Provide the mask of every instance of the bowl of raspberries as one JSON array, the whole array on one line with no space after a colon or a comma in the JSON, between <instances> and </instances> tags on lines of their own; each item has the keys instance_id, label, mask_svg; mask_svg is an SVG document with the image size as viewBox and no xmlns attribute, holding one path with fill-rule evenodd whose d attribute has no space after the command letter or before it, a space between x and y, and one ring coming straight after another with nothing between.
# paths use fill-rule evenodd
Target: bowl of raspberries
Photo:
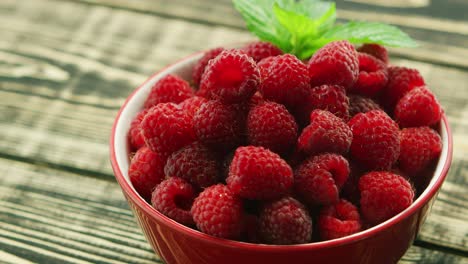
<instances>
[{"instance_id":1,"label":"bowl of raspberries","mask_svg":"<svg viewBox=\"0 0 468 264\"><path fill-rule=\"evenodd\" d=\"M168 67L151 77L128 98L116 118L111 139L111 159L116 178L150 244L166 263L342 263L396 263L411 245L423 223L450 167L452 148L450 129L440 104L417 70L390 64L386 48L380 45L366 44L356 47L347 41L334 41L322 47L308 60L301 60L267 42L254 42L230 48L221 47L193 55Z\"/></svg>"}]
</instances>

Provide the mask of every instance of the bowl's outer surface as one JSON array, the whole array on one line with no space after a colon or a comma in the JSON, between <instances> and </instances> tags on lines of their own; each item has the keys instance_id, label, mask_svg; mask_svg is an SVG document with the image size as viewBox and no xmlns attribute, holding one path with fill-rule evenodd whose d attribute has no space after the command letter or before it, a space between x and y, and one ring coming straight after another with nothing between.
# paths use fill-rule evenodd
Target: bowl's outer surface
<instances>
[{"instance_id":1,"label":"bowl's outer surface","mask_svg":"<svg viewBox=\"0 0 468 264\"><path fill-rule=\"evenodd\" d=\"M180 61L156 74L151 77L130 96L122 107L115 121L111 137L110 148L111 161L115 175L132 210L147 239L157 254L168 264L179 264L192 263L196 264L231 263L255 264L262 263L276 264L293 263L297 264L302 263L396 263L403 255L413 242L433 203L450 166L452 151L452 142L450 130L445 115L441 123L441 132L444 145L439 163L429 186L408 209L389 220L381 224L354 235L334 240L303 245L279 246L251 244L215 238L179 224L161 214L144 201L136 192L128 180L128 151L127 132L132 119L142 107L143 103L153 84L161 77L169 73L174 73L184 78L189 78L191 69L196 61L202 56L198 53Z\"/></svg>"}]
</instances>

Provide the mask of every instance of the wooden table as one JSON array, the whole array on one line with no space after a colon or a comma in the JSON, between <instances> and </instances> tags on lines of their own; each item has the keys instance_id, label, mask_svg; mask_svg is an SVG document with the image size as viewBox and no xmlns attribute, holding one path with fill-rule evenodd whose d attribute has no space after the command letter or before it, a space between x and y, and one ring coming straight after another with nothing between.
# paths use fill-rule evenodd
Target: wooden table
<instances>
[{"instance_id":1,"label":"wooden table","mask_svg":"<svg viewBox=\"0 0 468 264\"><path fill-rule=\"evenodd\" d=\"M29 0L1 0L0 6L0 263L162 263L149 247L135 221L113 176L108 159L108 139L114 117L126 96L152 73L172 62L196 51L228 43L252 39L229 0L192 1L188 0L159 1L145 0L81 0L77 1ZM468 73L468 43L467 0L435 0L389 1L352 0L338 2L339 19L360 18L391 23L400 26L423 44L419 49L392 49L392 62L418 68L443 104L452 126L455 145L452 169L417 240L400 263L468 263Z\"/></svg>"}]
</instances>

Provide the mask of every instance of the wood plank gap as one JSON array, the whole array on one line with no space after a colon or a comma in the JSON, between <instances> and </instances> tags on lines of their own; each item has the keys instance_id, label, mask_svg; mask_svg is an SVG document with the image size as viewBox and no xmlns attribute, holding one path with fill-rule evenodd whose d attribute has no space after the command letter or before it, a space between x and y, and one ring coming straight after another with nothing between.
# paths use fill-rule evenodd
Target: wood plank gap
<instances>
[{"instance_id":1,"label":"wood plank gap","mask_svg":"<svg viewBox=\"0 0 468 264\"><path fill-rule=\"evenodd\" d=\"M468 258L468 251L465 251L458 249L445 246L426 241L419 240L415 240L413 244L413 245L417 246L431 250L434 250L451 254L459 256L466 258Z\"/></svg>"}]
</instances>

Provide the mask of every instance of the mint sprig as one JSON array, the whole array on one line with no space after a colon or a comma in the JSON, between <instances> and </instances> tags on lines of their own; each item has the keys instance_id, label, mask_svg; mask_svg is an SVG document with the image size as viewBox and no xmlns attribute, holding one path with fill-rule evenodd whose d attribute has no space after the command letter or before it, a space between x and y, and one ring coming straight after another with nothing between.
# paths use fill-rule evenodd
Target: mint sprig
<instances>
[{"instance_id":1,"label":"mint sprig","mask_svg":"<svg viewBox=\"0 0 468 264\"><path fill-rule=\"evenodd\" d=\"M311 56L320 48L330 42L338 40L347 40L354 44L373 43L395 47L416 47L417 43L406 34L396 27L382 23L359 21L352 21L344 24L336 25L336 8L334 3L318 0L304 0L300 1L290 0L233 0L234 5L244 19L248 29L262 40L273 43L285 52L294 54L301 59L305 59Z\"/></svg>"}]
</instances>

